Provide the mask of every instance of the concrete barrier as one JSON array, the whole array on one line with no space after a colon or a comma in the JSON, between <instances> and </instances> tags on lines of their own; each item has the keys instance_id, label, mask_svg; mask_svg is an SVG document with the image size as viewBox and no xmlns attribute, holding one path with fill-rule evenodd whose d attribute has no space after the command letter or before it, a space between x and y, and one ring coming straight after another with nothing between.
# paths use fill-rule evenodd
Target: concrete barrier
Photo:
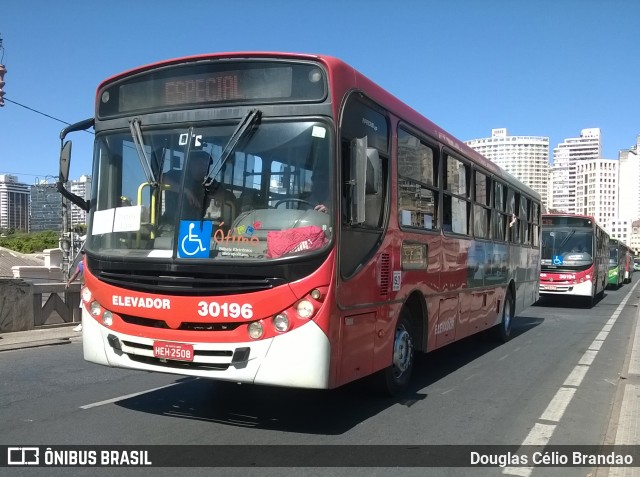
<instances>
[{"instance_id":1,"label":"concrete barrier","mask_svg":"<svg viewBox=\"0 0 640 477\"><path fill-rule=\"evenodd\" d=\"M74 283L67 289L64 283L33 283L20 279L0 279L0 332L23 331L31 330L39 326L75 322L80 321L81 317L79 305L80 301L80 283Z\"/></svg>"}]
</instances>

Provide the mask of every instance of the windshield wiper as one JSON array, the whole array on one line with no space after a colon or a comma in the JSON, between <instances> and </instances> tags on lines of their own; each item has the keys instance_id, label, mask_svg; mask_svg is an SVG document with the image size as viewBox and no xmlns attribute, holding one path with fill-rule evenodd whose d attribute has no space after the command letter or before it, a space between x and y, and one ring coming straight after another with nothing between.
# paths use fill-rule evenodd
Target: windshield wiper
<instances>
[{"instance_id":1,"label":"windshield wiper","mask_svg":"<svg viewBox=\"0 0 640 477\"><path fill-rule=\"evenodd\" d=\"M563 239L563 240L558 247L559 250L562 250L564 246L575 233L575 230L571 230L567 237Z\"/></svg>"},{"instance_id":2,"label":"windshield wiper","mask_svg":"<svg viewBox=\"0 0 640 477\"><path fill-rule=\"evenodd\" d=\"M261 117L261 111L257 109L252 109L247 113L231 136L224 148L217 162L205 176L203 181L203 185L205 189L205 197L213 183L214 179L220 171L228 159L235 150L241 140L245 140L250 136L246 134L254 132L254 126L257 125Z\"/></svg>"},{"instance_id":3,"label":"windshield wiper","mask_svg":"<svg viewBox=\"0 0 640 477\"><path fill-rule=\"evenodd\" d=\"M149 158L147 154L141 130L139 118L134 118L130 123L131 134L137 151L140 162L148 182L152 188L156 189L158 185L158 182L156 178Z\"/></svg>"}]
</instances>

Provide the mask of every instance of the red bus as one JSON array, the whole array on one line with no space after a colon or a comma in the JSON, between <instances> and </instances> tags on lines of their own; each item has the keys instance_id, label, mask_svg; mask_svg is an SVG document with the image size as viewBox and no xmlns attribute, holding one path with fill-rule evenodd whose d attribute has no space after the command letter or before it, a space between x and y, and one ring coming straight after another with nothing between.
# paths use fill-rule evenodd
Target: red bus
<instances>
[{"instance_id":1,"label":"red bus","mask_svg":"<svg viewBox=\"0 0 640 477\"><path fill-rule=\"evenodd\" d=\"M427 352L491 327L504 340L509 338L514 315L538 299L540 246L540 196L337 58L315 55L253 52L215 54L175 59L134 69L103 81L96 92L96 117L63 129L60 184L69 178L70 142L63 140L69 132L95 127L92 198L85 202L61 189L64 195L89 211L83 308L84 359L103 365L258 384L330 389L372 374L387 392L396 393L408 385L416 352Z\"/></svg>"},{"instance_id":2,"label":"red bus","mask_svg":"<svg viewBox=\"0 0 640 477\"><path fill-rule=\"evenodd\" d=\"M623 283L631 283L634 270L634 257L633 250L626 244L622 243L625 256L624 257L624 268Z\"/></svg>"},{"instance_id":3,"label":"red bus","mask_svg":"<svg viewBox=\"0 0 640 477\"><path fill-rule=\"evenodd\" d=\"M550 214L542 216L542 249L540 287L540 295L554 295L586 297L588 305L593 306L596 296L602 297L608 281L609 255L609 234L590 216L563 214Z\"/></svg>"}]
</instances>

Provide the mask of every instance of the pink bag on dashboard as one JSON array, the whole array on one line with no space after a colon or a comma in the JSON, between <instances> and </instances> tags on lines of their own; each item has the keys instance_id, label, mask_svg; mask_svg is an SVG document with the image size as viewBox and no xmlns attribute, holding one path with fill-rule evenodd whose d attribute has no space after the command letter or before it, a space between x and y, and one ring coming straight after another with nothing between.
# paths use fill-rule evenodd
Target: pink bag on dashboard
<instances>
[{"instance_id":1,"label":"pink bag on dashboard","mask_svg":"<svg viewBox=\"0 0 640 477\"><path fill-rule=\"evenodd\" d=\"M322 228L318 226L307 226L305 227L293 228L280 231L271 231L267 233L267 258L277 258L283 255L293 253L309 250L319 249L328 241Z\"/></svg>"}]
</instances>

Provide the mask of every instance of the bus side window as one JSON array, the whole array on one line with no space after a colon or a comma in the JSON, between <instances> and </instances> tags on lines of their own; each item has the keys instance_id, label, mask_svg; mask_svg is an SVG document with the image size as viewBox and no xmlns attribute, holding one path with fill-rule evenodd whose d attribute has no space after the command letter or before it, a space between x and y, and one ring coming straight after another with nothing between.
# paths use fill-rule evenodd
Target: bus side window
<instances>
[{"instance_id":1,"label":"bus side window","mask_svg":"<svg viewBox=\"0 0 640 477\"><path fill-rule=\"evenodd\" d=\"M426 230L432 230L438 227L437 217L439 193L437 188L438 184L438 153L435 148L423 142L417 137L400 128L398 128L398 148L397 152L398 162L398 204L399 222L402 227L409 227Z\"/></svg>"},{"instance_id":2,"label":"bus side window","mask_svg":"<svg viewBox=\"0 0 640 477\"><path fill-rule=\"evenodd\" d=\"M465 235L469 233L470 197L470 167L463 162L449 155L445 155L445 166L443 176L444 182L443 187L444 191L443 204L443 229Z\"/></svg>"}]
</instances>

